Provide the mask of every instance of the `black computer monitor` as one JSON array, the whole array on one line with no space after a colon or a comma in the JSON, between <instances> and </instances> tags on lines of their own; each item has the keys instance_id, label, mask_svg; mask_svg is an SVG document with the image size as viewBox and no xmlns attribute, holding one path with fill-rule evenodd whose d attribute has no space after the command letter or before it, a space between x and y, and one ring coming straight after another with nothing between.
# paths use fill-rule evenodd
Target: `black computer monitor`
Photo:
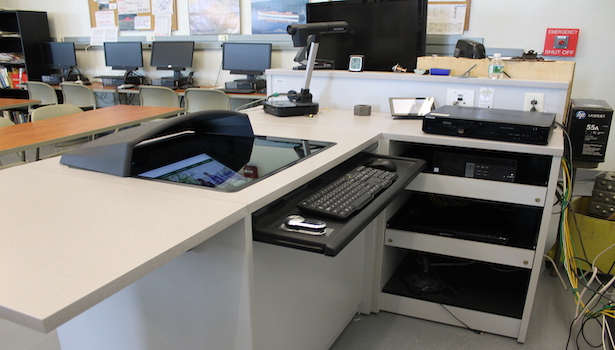
<instances>
[{"instance_id":1,"label":"black computer monitor","mask_svg":"<svg viewBox=\"0 0 615 350\"><path fill-rule=\"evenodd\" d=\"M143 67L142 42L105 42L104 45L105 65L110 67L114 70L124 70L123 84L132 84L139 85L142 81L142 76L140 76L135 72L138 68ZM105 81L103 77L103 85Z\"/></svg>"},{"instance_id":2,"label":"black computer monitor","mask_svg":"<svg viewBox=\"0 0 615 350\"><path fill-rule=\"evenodd\" d=\"M323 60L332 60L334 69L348 69L350 55L363 55L363 69L374 71L390 71L394 65L398 64L410 70L416 68L416 57L425 55L426 28L427 16L427 0L406 0L402 1L358 2L337 1L306 4L308 23L317 22L344 21L348 22L348 29L346 33L321 36L317 58Z\"/></svg>"},{"instance_id":3,"label":"black computer monitor","mask_svg":"<svg viewBox=\"0 0 615 350\"><path fill-rule=\"evenodd\" d=\"M43 55L44 61L50 68L68 70L77 66L75 47L74 42L45 42L43 45Z\"/></svg>"},{"instance_id":4,"label":"black computer monitor","mask_svg":"<svg viewBox=\"0 0 615 350\"><path fill-rule=\"evenodd\" d=\"M141 42L105 42L104 45L105 65L115 70L124 70L131 71L138 70L139 67L143 67L142 44Z\"/></svg>"},{"instance_id":5,"label":"black computer monitor","mask_svg":"<svg viewBox=\"0 0 615 350\"><path fill-rule=\"evenodd\" d=\"M225 42L222 46L222 53L223 57L222 64L222 69L230 71L230 74L240 74L248 76L246 80L251 81L256 81L258 76L264 74L265 70L271 68L271 63L272 43L245 43Z\"/></svg>"},{"instance_id":6,"label":"black computer monitor","mask_svg":"<svg viewBox=\"0 0 615 350\"><path fill-rule=\"evenodd\" d=\"M152 43L151 54L151 61L150 65L157 68L159 70L173 70L174 74L173 78L174 82L174 87L179 87L190 84L191 76L192 72L187 78L182 75L181 71L186 69L192 67L194 47L194 41L155 41ZM166 80L170 78L162 78Z\"/></svg>"},{"instance_id":7,"label":"black computer monitor","mask_svg":"<svg viewBox=\"0 0 615 350\"><path fill-rule=\"evenodd\" d=\"M79 80L88 81L83 75L82 76L76 67L77 65L75 46L73 42L45 42L42 44L43 52L43 60L46 65L53 69L58 69L62 70L61 74L51 74L49 82L56 84L62 81L77 81Z\"/></svg>"},{"instance_id":8,"label":"black computer monitor","mask_svg":"<svg viewBox=\"0 0 615 350\"><path fill-rule=\"evenodd\" d=\"M155 41L152 43L151 54L151 66L161 69L180 71L192 67L194 45L194 41Z\"/></svg>"}]
</instances>

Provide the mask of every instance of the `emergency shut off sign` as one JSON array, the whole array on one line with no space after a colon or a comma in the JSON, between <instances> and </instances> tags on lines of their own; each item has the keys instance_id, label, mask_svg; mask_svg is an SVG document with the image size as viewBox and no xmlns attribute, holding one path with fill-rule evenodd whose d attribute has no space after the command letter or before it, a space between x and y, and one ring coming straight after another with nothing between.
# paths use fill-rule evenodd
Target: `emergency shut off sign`
<instances>
[{"instance_id":1,"label":"emergency shut off sign","mask_svg":"<svg viewBox=\"0 0 615 350\"><path fill-rule=\"evenodd\" d=\"M575 56L579 33L579 29L548 28L546 33L545 46L542 55L545 56L558 56L571 57Z\"/></svg>"}]
</instances>

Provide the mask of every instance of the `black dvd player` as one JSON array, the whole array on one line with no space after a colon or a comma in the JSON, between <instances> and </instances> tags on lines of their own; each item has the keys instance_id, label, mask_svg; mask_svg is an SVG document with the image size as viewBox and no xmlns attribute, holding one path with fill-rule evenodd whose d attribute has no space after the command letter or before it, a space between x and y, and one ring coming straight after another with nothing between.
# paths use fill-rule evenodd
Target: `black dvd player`
<instances>
[{"instance_id":1,"label":"black dvd player","mask_svg":"<svg viewBox=\"0 0 615 350\"><path fill-rule=\"evenodd\" d=\"M499 141L543 145L548 144L555 120L555 113L528 112L513 110L445 105L434 110L424 116L422 130L426 133L484 139Z\"/></svg>"}]
</instances>

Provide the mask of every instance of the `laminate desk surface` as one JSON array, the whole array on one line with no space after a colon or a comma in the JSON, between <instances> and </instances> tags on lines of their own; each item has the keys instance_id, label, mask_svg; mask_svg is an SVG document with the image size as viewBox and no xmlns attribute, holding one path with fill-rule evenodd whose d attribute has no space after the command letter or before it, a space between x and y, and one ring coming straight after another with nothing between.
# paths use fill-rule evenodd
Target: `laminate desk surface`
<instances>
[{"instance_id":1,"label":"laminate desk surface","mask_svg":"<svg viewBox=\"0 0 615 350\"><path fill-rule=\"evenodd\" d=\"M15 216L12 210L1 212L0 249L0 316L41 332L48 332L109 296L214 235L247 215L243 206L239 204L215 201L177 189L173 191L167 187L133 178L123 178L65 167L58 163L59 157L48 159L2 170L0 177L9 176L20 180L16 183L3 185L0 190L3 203L27 214L27 222Z\"/></svg>"},{"instance_id":2,"label":"laminate desk surface","mask_svg":"<svg viewBox=\"0 0 615 350\"><path fill-rule=\"evenodd\" d=\"M519 145L423 134L418 121L396 121L387 113L374 113L368 117L354 116L351 110L323 110L312 118L304 117L281 118L265 114L260 107L248 111L255 134L335 142L333 146L235 193L224 193L207 189L133 178L126 178L68 167L60 164L57 157L0 171L0 182L13 185L0 187L0 197L7 204L0 213L1 228L0 233L0 317L40 331L49 332L163 265L242 219L249 219L251 213L341 163L362 150L386 151L384 144L375 149L370 147L380 140L392 139L413 142L429 141L436 144L470 145L486 149L514 147L547 153L563 151L563 136L554 134L549 146Z\"/></svg>"},{"instance_id":3,"label":"laminate desk surface","mask_svg":"<svg viewBox=\"0 0 615 350\"><path fill-rule=\"evenodd\" d=\"M128 105L116 105L75 114L46 119L38 121L19 124L0 128L0 154L10 153L87 136L141 123L152 119L166 117L178 114L184 111L184 108L161 107L151 107Z\"/></svg>"},{"instance_id":4,"label":"laminate desk surface","mask_svg":"<svg viewBox=\"0 0 615 350\"><path fill-rule=\"evenodd\" d=\"M0 110L12 109L17 108L25 107L38 104L41 102L38 100L20 99L12 98L0 98Z\"/></svg>"}]
</instances>

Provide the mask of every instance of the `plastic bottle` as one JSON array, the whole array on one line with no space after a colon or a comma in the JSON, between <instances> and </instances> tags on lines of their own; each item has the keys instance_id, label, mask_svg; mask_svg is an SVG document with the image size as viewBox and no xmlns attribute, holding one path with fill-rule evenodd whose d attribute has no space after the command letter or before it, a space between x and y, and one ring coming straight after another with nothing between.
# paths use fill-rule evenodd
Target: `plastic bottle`
<instances>
[{"instance_id":1,"label":"plastic bottle","mask_svg":"<svg viewBox=\"0 0 615 350\"><path fill-rule=\"evenodd\" d=\"M488 69L488 77L492 79L501 79L503 78L504 68L500 53L494 53L493 58L490 62Z\"/></svg>"}]
</instances>

